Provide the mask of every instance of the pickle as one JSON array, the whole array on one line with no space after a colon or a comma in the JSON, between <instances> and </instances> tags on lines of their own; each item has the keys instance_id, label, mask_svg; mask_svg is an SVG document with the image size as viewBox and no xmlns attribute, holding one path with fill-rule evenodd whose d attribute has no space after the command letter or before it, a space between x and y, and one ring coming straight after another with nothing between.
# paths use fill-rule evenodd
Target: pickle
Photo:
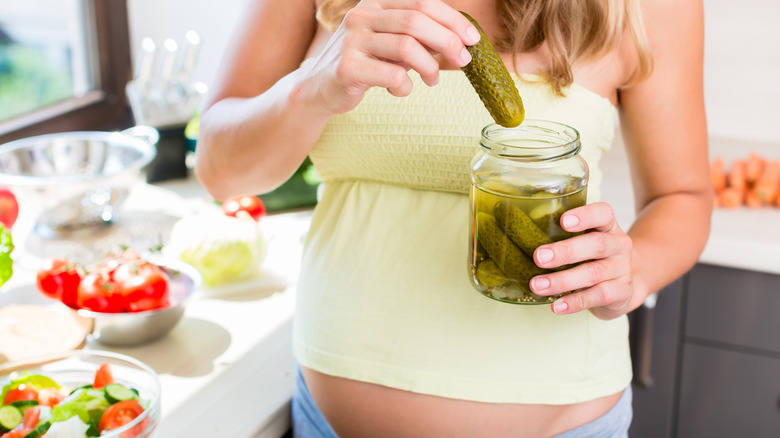
<instances>
[{"instance_id":1,"label":"pickle","mask_svg":"<svg viewBox=\"0 0 780 438\"><path fill-rule=\"evenodd\" d=\"M478 281L488 287L498 287L503 285L507 281L506 276L492 259L486 259L478 264L475 275Z\"/></svg>"},{"instance_id":2,"label":"pickle","mask_svg":"<svg viewBox=\"0 0 780 438\"><path fill-rule=\"evenodd\" d=\"M495 219L501 228L512 241L527 255L532 258L535 249L542 245L554 242L523 210L506 201L495 204L494 211Z\"/></svg>"},{"instance_id":3,"label":"pickle","mask_svg":"<svg viewBox=\"0 0 780 438\"><path fill-rule=\"evenodd\" d=\"M490 257L497 265L499 269L509 277L527 286L532 277L544 273L524 252L520 250L501 229L493 216L479 211L477 215L477 232L479 243L483 246Z\"/></svg>"},{"instance_id":4,"label":"pickle","mask_svg":"<svg viewBox=\"0 0 780 438\"><path fill-rule=\"evenodd\" d=\"M514 82L502 60L478 23L465 12L460 12L480 31L481 39L476 45L466 47L472 57L471 62L462 69L490 114L497 124L509 128L518 126L523 122L525 114L523 103Z\"/></svg>"}]
</instances>

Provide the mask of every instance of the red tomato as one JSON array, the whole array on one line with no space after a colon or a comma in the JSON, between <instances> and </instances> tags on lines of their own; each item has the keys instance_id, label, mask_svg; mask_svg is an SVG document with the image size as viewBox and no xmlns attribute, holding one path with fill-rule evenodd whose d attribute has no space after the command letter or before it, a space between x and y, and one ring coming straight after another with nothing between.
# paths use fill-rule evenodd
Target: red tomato
<instances>
[{"instance_id":1,"label":"red tomato","mask_svg":"<svg viewBox=\"0 0 780 438\"><path fill-rule=\"evenodd\" d=\"M96 372L93 384L93 388L99 389L104 387L108 384L114 383L114 380L110 364L106 363L102 363Z\"/></svg>"},{"instance_id":2,"label":"red tomato","mask_svg":"<svg viewBox=\"0 0 780 438\"><path fill-rule=\"evenodd\" d=\"M41 388L38 393L38 400L40 406L47 406L52 407L56 405L65 398L67 394L60 390L55 388Z\"/></svg>"},{"instance_id":3,"label":"red tomato","mask_svg":"<svg viewBox=\"0 0 780 438\"><path fill-rule=\"evenodd\" d=\"M34 406L35 407L30 407L24 411L22 424L24 429L35 429L36 425L40 418L40 407Z\"/></svg>"},{"instance_id":4,"label":"red tomato","mask_svg":"<svg viewBox=\"0 0 780 438\"><path fill-rule=\"evenodd\" d=\"M32 430L26 429L16 429L14 430L9 432L1 436L0 437L1 438L23 438Z\"/></svg>"},{"instance_id":5,"label":"red tomato","mask_svg":"<svg viewBox=\"0 0 780 438\"><path fill-rule=\"evenodd\" d=\"M129 423L143 413L144 409L137 400L131 399L118 402L107 409L102 416L99 422L98 429L100 433L106 430L112 430L123 426ZM122 434L122 437L134 437L141 434L146 425L146 421L143 421L127 432Z\"/></svg>"},{"instance_id":6,"label":"red tomato","mask_svg":"<svg viewBox=\"0 0 780 438\"><path fill-rule=\"evenodd\" d=\"M124 311L123 298L121 290L118 284L111 280L108 273L103 271L94 271L82 278L77 291L77 307L85 309L105 313L118 313Z\"/></svg>"},{"instance_id":7,"label":"red tomato","mask_svg":"<svg viewBox=\"0 0 780 438\"><path fill-rule=\"evenodd\" d=\"M122 291L125 309L131 312L136 312L167 307L169 303L169 280L167 274L158 266L152 263L141 261L121 263L114 273L114 281L118 284Z\"/></svg>"},{"instance_id":8,"label":"red tomato","mask_svg":"<svg viewBox=\"0 0 780 438\"><path fill-rule=\"evenodd\" d=\"M130 249L124 249L120 251L108 254L101 264L96 266L95 270L107 273L111 281L113 281L116 270L124 263L133 262L138 262L143 261L139 254L135 251Z\"/></svg>"},{"instance_id":9,"label":"red tomato","mask_svg":"<svg viewBox=\"0 0 780 438\"><path fill-rule=\"evenodd\" d=\"M79 283L81 279L81 275L77 265L63 258L47 258L37 272L37 288L47 297L59 300L70 307L76 308L76 297Z\"/></svg>"},{"instance_id":10,"label":"red tomato","mask_svg":"<svg viewBox=\"0 0 780 438\"><path fill-rule=\"evenodd\" d=\"M11 190L6 187L0 187L0 222L7 228L12 228L18 218L19 208L17 199Z\"/></svg>"},{"instance_id":11,"label":"red tomato","mask_svg":"<svg viewBox=\"0 0 780 438\"><path fill-rule=\"evenodd\" d=\"M258 222L267 213L265 205L259 197L250 195L243 195L230 198L224 201L221 205L223 212L229 216L240 217L243 215L248 215Z\"/></svg>"},{"instance_id":12,"label":"red tomato","mask_svg":"<svg viewBox=\"0 0 780 438\"><path fill-rule=\"evenodd\" d=\"M22 384L15 388L10 390L6 392L3 402L4 406L15 401L24 400L37 400L38 396L38 391L33 387L23 384Z\"/></svg>"}]
</instances>

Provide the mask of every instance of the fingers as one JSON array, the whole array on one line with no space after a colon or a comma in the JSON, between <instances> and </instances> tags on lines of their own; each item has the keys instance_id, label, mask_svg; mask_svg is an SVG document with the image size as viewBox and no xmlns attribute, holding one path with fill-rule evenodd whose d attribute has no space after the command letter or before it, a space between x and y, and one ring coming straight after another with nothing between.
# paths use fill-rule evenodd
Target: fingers
<instances>
[{"instance_id":1,"label":"fingers","mask_svg":"<svg viewBox=\"0 0 780 438\"><path fill-rule=\"evenodd\" d=\"M610 228L610 232L595 232L587 233L551 244L541 246L534 251L534 261L540 268L551 269L588 260L604 259L620 254L626 254L631 251L633 244L631 238L620 230L621 229L614 223Z\"/></svg>"},{"instance_id":2,"label":"fingers","mask_svg":"<svg viewBox=\"0 0 780 438\"><path fill-rule=\"evenodd\" d=\"M570 314L586 310L590 310L597 318L608 320L627 313L630 309L631 293L630 295L631 283L624 281L614 281L597 284L596 286L569 294L555 301L552 306L552 310L557 314Z\"/></svg>"},{"instance_id":3,"label":"fingers","mask_svg":"<svg viewBox=\"0 0 780 438\"><path fill-rule=\"evenodd\" d=\"M378 0L374 2L366 2L351 10L346 16L342 25L347 36L344 42L344 50L356 50L370 58L408 67L419 72L424 82L431 86L438 82L439 63L434 54L439 54L454 65L465 66L472 59L464 44L474 44L479 41L479 34L475 27L459 12L438 0ZM394 87L386 87L393 92Z\"/></svg>"},{"instance_id":4,"label":"fingers","mask_svg":"<svg viewBox=\"0 0 780 438\"><path fill-rule=\"evenodd\" d=\"M610 259L604 259L584 263L563 271L538 276L531 279L531 287L534 292L540 295L554 295L571 291L581 290L625 276L629 275L631 268L627 260L623 262Z\"/></svg>"},{"instance_id":5,"label":"fingers","mask_svg":"<svg viewBox=\"0 0 780 438\"><path fill-rule=\"evenodd\" d=\"M569 232L590 231L584 234L568 239L539 247L534 253L534 260L541 268L552 269L574 265L570 268L534 277L530 282L531 290L540 295L546 296L575 291L553 302L552 308L555 313L567 314L589 309L598 317L608 319L624 313L632 294L632 258L633 244L631 238L620 229L615 220L614 214L609 204L597 203L570 210L561 217L561 226Z\"/></svg>"},{"instance_id":6,"label":"fingers","mask_svg":"<svg viewBox=\"0 0 780 438\"><path fill-rule=\"evenodd\" d=\"M439 64L426 48L422 46L419 42L409 35L397 34L377 34L365 43L368 51L380 59L390 60L399 65L413 69L418 72L425 83L430 86L434 85L438 82L439 70Z\"/></svg>"},{"instance_id":7,"label":"fingers","mask_svg":"<svg viewBox=\"0 0 780 438\"><path fill-rule=\"evenodd\" d=\"M334 114L349 111L358 104L368 89L372 87L386 88L392 95L405 96L411 93L412 81L408 74L409 68L417 71L424 82L429 85L438 84L440 56L454 65L466 66L472 58L464 46L476 44L480 38L479 32L464 15L441 0L363 0L347 13L338 29L314 62L310 63L301 76L302 92L327 111Z\"/></svg>"},{"instance_id":8,"label":"fingers","mask_svg":"<svg viewBox=\"0 0 780 438\"><path fill-rule=\"evenodd\" d=\"M370 58L357 62L350 62L346 60L340 64L341 76L347 81L354 84L363 84L367 86L376 86L385 88L392 94L399 97L406 96L411 92L413 84L407 73L407 68L399 63L388 62L377 59Z\"/></svg>"},{"instance_id":9,"label":"fingers","mask_svg":"<svg viewBox=\"0 0 780 438\"><path fill-rule=\"evenodd\" d=\"M424 46L430 48L433 52L442 54L443 57L452 63L461 67L467 65L471 59L471 55L465 47L467 43L475 44L479 39L472 43L470 37L465 40L454 30L421 11L415 10L402 10L386 10L380 11L373 28L376 32L410 36ZM448 8L447 10L454 11Z\"/></svg>"},{"instance_id":10,"label":"fingers","mask_svg":"<svg viewBox=\"0 0 780 438\"><path fill-rule=\"evenodd\" d=\"M600 231L608 231L617 224L615 218L613 209L607 203L599 202L572 209L564 213L561 219L561 226L566 230L572 232L577 232L589 230Z\"/></svg>"},{"instance_id":11,"label":"fingers","mask_svg":"<svg viewBox=\"0 0 780 438\"><path fill-rule=\"evenodd\" d=\"M478 31L465 16L455 9L441 1L437 0L379 0L378 5L383 9L389 10L398 9L404 9L417 11L435 20L439 25L444 27L455 33L465 45L474 45L479 41L480 35Z\"/></svg>"}]
</instances>

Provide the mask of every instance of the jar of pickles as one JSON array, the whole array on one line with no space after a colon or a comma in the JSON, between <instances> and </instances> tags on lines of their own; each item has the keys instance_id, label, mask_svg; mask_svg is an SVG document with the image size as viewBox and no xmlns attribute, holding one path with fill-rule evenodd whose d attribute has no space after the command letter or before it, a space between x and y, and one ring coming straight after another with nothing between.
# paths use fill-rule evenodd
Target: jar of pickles
<instances>
[{"instance_id":1,"label":"jar of pickles","mask_svg":"<svg viewBox=\"0 0 780 438\"><path fill-rule=\"evenodd\" d=\"M530 278L550 271L538 267L533 260L533 253L538 246L573 237L560 226L561 216L565 211L586 204L588 166L579 153L581 146L578 130L555 121L525 120L519 127L507 128L494 124L486 126L482 131L480 144L481 148L472 161L471 172L470 212L471 216L469 269L474 287L485 296L504 302L523 304L550 303L564 294L552 296L538 296L529 289Z\"/></svg>"}]
</instances>

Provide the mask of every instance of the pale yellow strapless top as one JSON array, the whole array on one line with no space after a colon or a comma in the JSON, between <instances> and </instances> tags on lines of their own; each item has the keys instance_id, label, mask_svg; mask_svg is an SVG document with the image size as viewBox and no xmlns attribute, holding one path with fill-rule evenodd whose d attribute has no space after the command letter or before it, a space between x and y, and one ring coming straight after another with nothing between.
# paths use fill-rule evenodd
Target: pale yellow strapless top
<instances>
[{"instance_id":1,"label":"pale yellow strapless top","mask_svg":"<svg viewBox=\"0 0 780 438\"><path fill-rule=\"evenodd\" d=\"M622 391L631 381L627 317L602 322L587 312L563 316L553 314L549 305L524 306L502 303L482 296L470 285L468 267L470 161L477 151L481 128L493 121L461 71L441 71L439 85L428 88L413 72L414 87L411 96L396 98L383 89L372 88L354 111L333 117L310 155L324 183L305 244L294 324L294 353L301 364L324 373L431 395L487 402L570 404ZM612 143L617 123L617 110L608 100L576 84L566 91L566 98L555 97L546 85L516 81L526 108L526 117L567 123L580 131L583 147L581 153L590 166L589 201L598 200L601 177L597 161Z\"/></svg>"}]
</instances>

